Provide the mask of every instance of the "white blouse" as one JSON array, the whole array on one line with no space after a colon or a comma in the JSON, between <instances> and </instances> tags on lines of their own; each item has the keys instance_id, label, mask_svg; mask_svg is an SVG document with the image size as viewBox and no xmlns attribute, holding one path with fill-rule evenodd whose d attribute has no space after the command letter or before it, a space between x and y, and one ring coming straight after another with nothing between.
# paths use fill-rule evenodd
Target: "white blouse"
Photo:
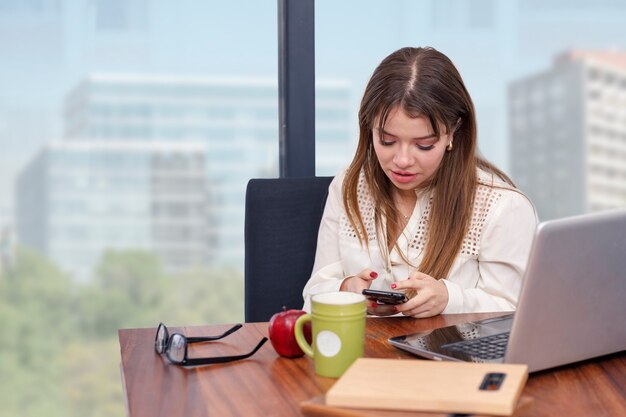
<instances>
[{"instance_id":1,"label":"white blouse","mask_svg":"<svg viewBox=\"0 0 626 417\"><path fill-rule=\"evenodd\" d=\"M515 310L527 261L537 222L535 208L527 197L488 172L478 171L479 184L477 188L470 228L447 277L442 280L447 287L449 296L448 303L442 314ZM376 239L374 219L374 203L362 173L359 181L357 193L359 206L369 238L369 250L365 245L361 246L356 235L347 218L342 199L342 186L346 170L334 177L329 189L329 193L319 231L316 256L312 274L303 291L304 310L310 311L310 295L339 290L343 279L357 274L368 267L379 275L371 284L371 289L390 290L391 283L407 279L413 269L402 259L395 246L389 254L385 243L379 246ZM398 239L398 245L412 265L420 265L425 248L431 200L431 193L422 193L418 198L413 212L405 228Z\"/></svg>"}]
</instances>

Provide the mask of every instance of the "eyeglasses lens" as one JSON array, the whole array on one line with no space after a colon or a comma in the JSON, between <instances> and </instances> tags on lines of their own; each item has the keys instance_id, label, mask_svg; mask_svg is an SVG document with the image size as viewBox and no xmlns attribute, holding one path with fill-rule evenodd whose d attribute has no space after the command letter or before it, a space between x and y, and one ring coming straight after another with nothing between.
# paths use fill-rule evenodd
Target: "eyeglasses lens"
<instances>
[{"instance_id":1,"label":"eyeglasses lens","mask_svg":"<svg viewBox=\"0 0 626 417\"><path fill-rule=\"evenodd\" d=\"M160 324L158 329L157 331L157 335L155 341L155 348L156 352L160 354L164 352L167 342L167 332L164 325Z\"/></svg>"},{"instance_id":2,"label":"eyeglasses lens","mask_svg":"<svg viewBox=\"0 0 626 417\"><path fill-rule=\"evenodd\" d=\"M181 363L185 360L186 343L186 339L181 335L176 333L171 336L168 352L168 356L171 361L175 363Z\"/></svg>"}]
</instances>

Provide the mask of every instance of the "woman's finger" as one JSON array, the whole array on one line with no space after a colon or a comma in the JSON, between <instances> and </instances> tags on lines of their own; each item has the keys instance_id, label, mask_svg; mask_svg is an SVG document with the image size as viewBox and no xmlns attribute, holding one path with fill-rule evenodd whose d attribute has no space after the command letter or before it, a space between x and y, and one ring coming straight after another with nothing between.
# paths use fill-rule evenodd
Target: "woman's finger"
<instances>
[{"instance_id":1,"label":"woman's finger","mask_svg":"<svg viewBox=\"0 0 626 417\"><path fill-rule=\"evenodd\" d=\"M369 269L364 269L366 270L361 271L357 276L362 279L369 281L376 279L378 277L378 273L374 271Z\"/></svg>"},{"instance_id":2,"label":"woman's finger","mask_svg":"<svg viewBox=\"0 0 626 417\"><path fill-rule=\"evenodd\" d=\"M428 283L424 281L419 279L406 279L408 280L398 281L390 285L393 290L412 289L417 289L419 292L419 289L424 288Z\"/></svg>"},{"instance_id":3,"label":"woman's finger","mask_svg":"<svg viewBox=\"0 0 626 417\"><path fill-rule=\"evenodd\" d=\"M424 273L416 270L415 270L411 272L408 278L409 279L415 279L419 280L428 279L434 279L429 275Z\"/></svg>"}]
</instances>

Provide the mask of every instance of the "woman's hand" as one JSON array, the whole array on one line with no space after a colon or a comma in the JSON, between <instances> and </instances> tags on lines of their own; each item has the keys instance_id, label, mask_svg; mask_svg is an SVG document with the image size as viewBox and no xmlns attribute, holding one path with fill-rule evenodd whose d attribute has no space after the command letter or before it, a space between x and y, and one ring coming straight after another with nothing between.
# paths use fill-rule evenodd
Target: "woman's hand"
<instances>
[{"instance_id":1,"label":"woman's hand","mask_svg":"<svg viewBox=\"0 0 626 417\"><path fill-rule=\"evenodd\" d=\"M379 276L376 272L369 269L365 269L358 274L344 279L339 290L353 292L361 294L363 289L369 289L373 280ZM375 301L369 300L367 302L367 313L369 314L381 316L389 316L397 313L395 310L393 305L379 304Z\"/></svg>"},{"instance_id":2,"label":"woman's hand","mask_svg":"<svg viewBox=\"0 0 626 417\"><path fill-rule=\"evenodd\" d=\"M361 294L363 289L369 289L372 281L378 277L378 274L370 269L366 269L357 274L358 275L348 277L343 280L340 287L340 291L347 291L356 293Z\"/></svg>"},{"instance_id":3,"label":"woman's hand","mask_svg":"<svg viewBox=\"0 0 626 417\"><path fill-rule=\"evenodd\" d=\"M394 290L413 290L417 293L410 300L403 304L396 306L396 311L408 316L419 318L431 317L441 313L447 305L448 301L448 293L447 288L444 282L437 280L426 274L417 271L413 271L407 280L395 282L391 287Z\"/></svg>"}]
</instances>

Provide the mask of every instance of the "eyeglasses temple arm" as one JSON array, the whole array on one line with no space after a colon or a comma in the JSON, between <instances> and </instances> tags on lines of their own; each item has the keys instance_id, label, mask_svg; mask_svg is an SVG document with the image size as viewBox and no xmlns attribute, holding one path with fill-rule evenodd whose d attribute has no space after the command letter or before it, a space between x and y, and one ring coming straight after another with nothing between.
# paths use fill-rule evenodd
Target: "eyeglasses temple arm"
<instances>
[{"instance_id":1,"label":"eyeglasses temple arm","mask_svg":"<svg viewBox=\"0 0 626 417\"><path fill-rule=\"evenodd\" d=\"M180 364L183 366L188 366L203 365L223 363L244 359L245 359L255 354L267 341L267 337L263 337L262 339L252 351L246 354L234 356L229 356L209 358L196 358L188 359L183 363Z\"/></svg>"},{"instance_id":2,"label":"eyeglasses temple arm","mask_svg":"<svg viewBox=\"0 0 626 417\"><path fill-rule=\"evenodd\" d=\"M222 334L221 335L201 337L186 337L187 342L190 343L206 342L211 341L218 340L227 336L233 333L238 330L242 327L242 324L237 324Z\"/></svg>"}]
</instances>

